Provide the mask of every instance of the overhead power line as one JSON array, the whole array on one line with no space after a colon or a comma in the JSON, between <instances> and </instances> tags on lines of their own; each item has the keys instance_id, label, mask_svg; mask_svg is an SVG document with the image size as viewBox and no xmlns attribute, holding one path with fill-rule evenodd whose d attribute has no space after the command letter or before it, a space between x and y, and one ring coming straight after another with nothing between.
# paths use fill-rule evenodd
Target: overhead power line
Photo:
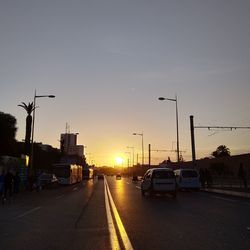
<instances>
[{"instance_id":1,"label":"overhead power line","mask_svg":"<svg viewBox=\"0 0 250 250\"><path fill-rule=\"evenodd\" d=\"M165 150L157 149L153 149L150 151L157 152L175 152L178 150ZM180 154L181 152L185 153L187 151L181 150L179 150Z\"/></svg>"},{"instance_id":2,"label":"overhead power line","mask_svg":"<svg viewBox=\"0 0 250 250\"><path fill-rule=\"evenodd\" d=\"M190 127L191 137L192 155L192 159L194 167L196 165L196 161L195 138L194 133L195 129L206 129L210 130L215 129L227 129L231 131L233 130L242 129L250 129L250 127L248 126L194 126L194 119L193 115L190 115Z\"/></svg>"},{"instance_id":3,"label":"overhead power line","mask_svg":"<svg viewBox=\"0 0 250 250\"><path fill-rule=\"evenodd\" d=\"M231 130L242 129L250 129L250 127L238 126L194 126L194 128L203 129L209 129L207 130L216 129L227 129Z\"/></svg>"}]
</instances>

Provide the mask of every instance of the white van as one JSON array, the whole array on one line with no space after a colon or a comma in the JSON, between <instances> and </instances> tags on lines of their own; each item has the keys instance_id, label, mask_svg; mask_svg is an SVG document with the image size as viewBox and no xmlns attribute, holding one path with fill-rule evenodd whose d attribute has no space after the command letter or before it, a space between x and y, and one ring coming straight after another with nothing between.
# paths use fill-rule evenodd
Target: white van
<instances>
[{"instance_id":1,"label":"white van","mask_svg":"<svg viewBox=\"0 0 250 250\"><path fill-rule=\"evenodd\" d=\"M154 169L149 169L145 174L142 181L141 186L141 193L144 197L145 193L147 193L150 195L152 195L156 193L168 193L172 195L175 199L177 189L175 177L174 172L172 169L166 168L152 168Z\"/></svg>"},{"instance_id":2,"label":"white van","mask_svg":"<svg viewBox=\"0 0 250 250\"><path fill-rule=\"evenodd\" d=\"M199 174L197 170L195 169L178 169L174 171L176 177L176 181L179 189L199 189L201 188L201 184L199 178Z\"/></svg>"}]
</instances>

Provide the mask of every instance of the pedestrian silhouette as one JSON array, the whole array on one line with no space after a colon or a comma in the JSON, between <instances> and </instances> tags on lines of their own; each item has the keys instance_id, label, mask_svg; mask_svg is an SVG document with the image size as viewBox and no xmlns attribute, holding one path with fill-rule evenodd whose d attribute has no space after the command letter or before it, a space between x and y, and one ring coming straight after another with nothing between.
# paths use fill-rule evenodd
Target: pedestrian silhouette
<instances>
[{"instance_id":1,"label":"pedestrian silhouette","mask_svg":"<svg viewBox=\"0 0 250 250\"><path fill-rule=\"evenodd\" d=\"M6 201L7 197L7 193L10 199L12 196L13 181L14 177L12 173L8 170L4 178L4 198Z\"/></svg>"},{"instance_id":2,"label":"pedestrian silhouette","mask_svg":"<svg viewBox=\"0 0 250 250\"><path fill-rule=\"evenodd\" d=\"M206 168L205 171L205 181L207 185L207 187L211 187L213 180L212 181L212 176L209 170Z\"/></svg>"},{"instance_id":3,"label":"pedestrian silhouette","mask_svg":"<svg viewBox=\"0 0 250 250\"><path fill-rule=\"evenodd\" d=\"M3 169L0 176L0 197L3 198L4 190L4 183L5 173Z\"/></svg>"},{"instance_id":4,"label":"pedestrian silhouette","mask_svg":"<svg viewBox=\"0 0 250 250\"><path fill-rule=\"evenodd\" d=\"M13 190L15 194L19 193L20 178L18 172L16 172L14 176L14 181L13 186L14 184Z\"/></svg>"},{"instance_id":5,"label":"pedestrian silhouette","mask_svg":"<svg viewBox=\"0 0 250 250\"><path fill-rule=\"evenodd\" d=\"M203 187L204 189L206 180L205 177L205 173L203 169L201 168L200 167L199 174L199 179L202 187Z\"/></svg>"},{"instance_id":6,"label":"pedestrian silhouette","mask_svg":"<svg viewBox=\"0 0 250 250\"><path fill-rule=\"evenodd\" d=\"M247 189L247 180L246 171L245 171L242 163L240 163L240 166L238 172L238 176L240 180L241 182L242 180L245 189Z\"/></svg>"}]
</instances>

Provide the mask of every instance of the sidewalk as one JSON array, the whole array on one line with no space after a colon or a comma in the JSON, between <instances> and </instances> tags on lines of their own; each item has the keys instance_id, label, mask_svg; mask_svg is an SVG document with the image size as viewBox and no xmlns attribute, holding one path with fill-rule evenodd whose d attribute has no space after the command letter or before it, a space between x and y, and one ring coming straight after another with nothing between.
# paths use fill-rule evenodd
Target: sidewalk
<instances>
[{"instance_id":1,"label":"sidewalk","mask_svg":"<svg viewBox=\"0 0 250 250\"><path fill-rule=\"evenodd\" d=\"M20 189L18 193L12 193L12 197L7 199L2 205L16 204L17 205L18 204L30 202L36 202L40 200L44 197L53 197L57 192L61 190L63 191L64 186L59 186L57 187L50 188L46 187L38 191L39 190L33 189L32 191L23 189L21 191ZM1 204L0 202L0 206L1 208Z\"/></svg>"},{"instance_id":2,"label":"sidewalk","mask_svg":"<svg viewBox=\"0 0 250 250\"><path fill-rule=\"evenodd\" d=\"M245 189L240 187L224 187L214 186L212 187L206 187L201 189L202 191L214 193L229 195L233 196L246 198L250 198L250 188Z\"/></svg>"}]
</instances>

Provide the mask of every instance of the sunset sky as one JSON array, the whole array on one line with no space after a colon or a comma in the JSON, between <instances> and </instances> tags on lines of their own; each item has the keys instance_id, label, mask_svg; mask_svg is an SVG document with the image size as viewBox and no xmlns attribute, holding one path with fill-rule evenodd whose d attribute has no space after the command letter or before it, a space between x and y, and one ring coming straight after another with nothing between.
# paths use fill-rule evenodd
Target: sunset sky
<instances>
[{"instance_id":1,"label":"sunset sky","mask_svg":"<svg viewBox=\"0 0 250 250\"><path fill-rule=\"evenodd\" d=\"M60 134L65 132L67 122L71 133L78 133L78 144L86 145L87 159L98 165L114 165L116 157L127 158L127 146L134 147L136 155L141 153L141 137L131 135L135 132L144 134L145 162L147 162L147 147L150 142L152 149L176 149L176 134L175 103L168 101L160 102L157 97L173 98L178 95L180 147L184 160L191 160L189 116L194 115L195 125L214 126L250 126L250 0L244 0L122 0L0 0L0 111L11 114L17 118L17 140L23 140L25 136L25 111L16 105L33 101L35 89L38 95L54 94L56 99L38 98L35 125L35 141L59 147ZM250 130L204 130L195 130L197 158L208 156L222 143L231 149L232 154L250 153ZM152 163L158 163L168 157L175 161L177 155L173 152L152 152Z\"/></svg>"}]
</instances>

